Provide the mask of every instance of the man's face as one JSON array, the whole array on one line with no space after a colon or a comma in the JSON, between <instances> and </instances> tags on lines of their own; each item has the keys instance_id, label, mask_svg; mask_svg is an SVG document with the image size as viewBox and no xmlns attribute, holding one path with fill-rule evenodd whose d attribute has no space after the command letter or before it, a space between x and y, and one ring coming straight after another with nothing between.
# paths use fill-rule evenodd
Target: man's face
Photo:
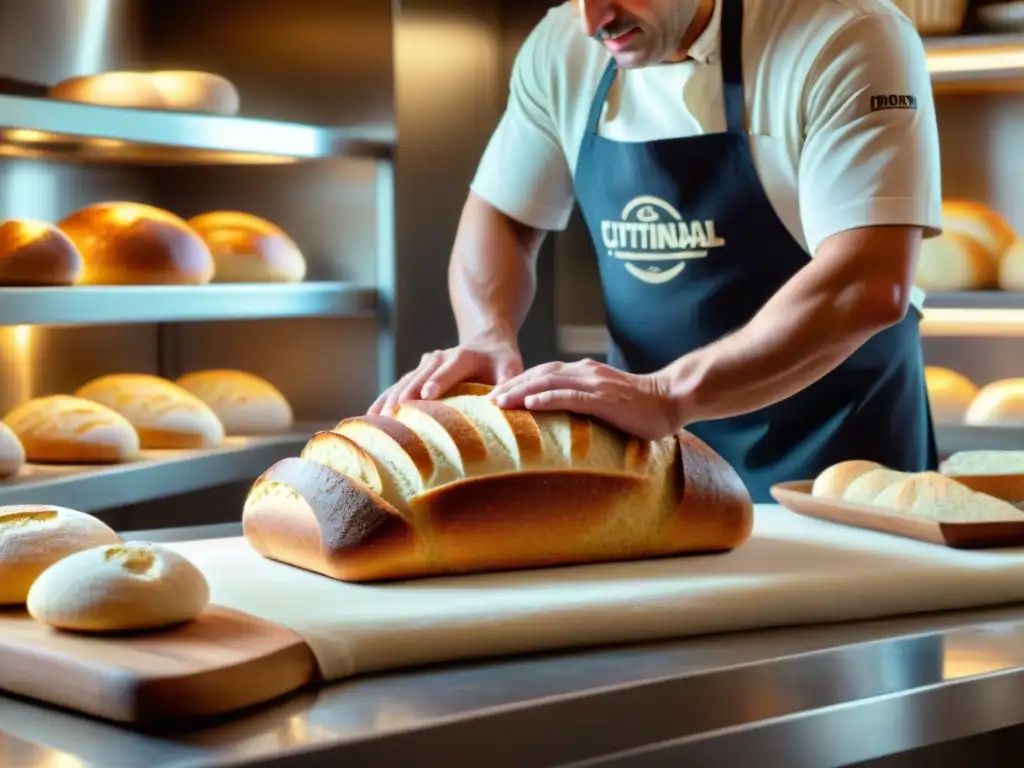
<instances>
[{"instance_id":1,"label":"man's face","mask_svg":"<svg viewBox=\"0 0 1024 768\"><path fill-rule=\"evenodd\" d=\"M611 54L620 68L638 68L680 59L681 43L701 4L701 0L574 0L586 33L603 44Z\"/></svg>"}]
</instances>

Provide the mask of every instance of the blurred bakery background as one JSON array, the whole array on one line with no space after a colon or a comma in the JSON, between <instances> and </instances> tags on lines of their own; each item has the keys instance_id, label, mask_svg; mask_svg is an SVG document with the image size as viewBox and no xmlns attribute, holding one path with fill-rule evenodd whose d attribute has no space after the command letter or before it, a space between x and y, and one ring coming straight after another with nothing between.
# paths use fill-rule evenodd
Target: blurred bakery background
<instances>
[{"instance_id":1,"label":"blurred bakery background","mask_svg":"<svg viewBox=\"0 0 1024 768\"><path fill-rule=\"evenodd\" d=\"M0 504L55 503L94 513L121 530L235 522L254 477L279 458L297 453L313 431L364 410L379 391L428 350L455 343L444 274L457 220L474 168L505 103L512 58L551 0L176 0L0 0L0 417ZM943 451L1024 445L1024 156L1015 150L1024 131L1024 2L899 0L926 38L939 106L948 232L926 248L917 282L927 291L924 346ZM538 296L521 338L527 363L603 354L606 340L595 258L579 216L566 232L548 239L540 263Z\"/></svg>"}]
</instances>

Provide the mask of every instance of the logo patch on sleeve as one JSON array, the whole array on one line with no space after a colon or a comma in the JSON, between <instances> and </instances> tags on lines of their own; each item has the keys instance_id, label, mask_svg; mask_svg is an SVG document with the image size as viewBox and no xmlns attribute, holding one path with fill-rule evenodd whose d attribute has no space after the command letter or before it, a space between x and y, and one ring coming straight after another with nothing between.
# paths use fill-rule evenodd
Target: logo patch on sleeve
<instances>
[{"instance_id":1,"label":"logo patch on sleeve","mask_svg":"<svg viewBox=\"0 0 1024 768\"><path fill-rule=\"evenodd\" d=\"M917 97L910 95L885 94L881 95L872 95L870 103L872 112L894 109L903 109L916 110L918 105Z\"/></svg>"}]
</instances>

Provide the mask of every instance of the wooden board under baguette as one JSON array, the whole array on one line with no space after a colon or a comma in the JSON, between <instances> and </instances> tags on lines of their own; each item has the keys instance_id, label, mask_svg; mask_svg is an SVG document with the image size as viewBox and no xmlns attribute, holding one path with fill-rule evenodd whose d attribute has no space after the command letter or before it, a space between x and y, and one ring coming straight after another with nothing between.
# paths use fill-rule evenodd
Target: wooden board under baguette
<instances>
[{"instance_id":1,"label":"wooden board under baguette","mask_svg":"<svg viewBox=\"0 0 1024 768\"><path fill-rule=\"evenodd\" d=\"M299 457L279 461L256 481L243 508L243 532L253 549L266 557L345 581L369 581L727 551L744 544L753 528L753 504L738 474L710 448L687 432L656 442L629 437L593 419L562 412L545 414L498 409L486 396L489 387L463 384L438 401L405 403L392 417L367 416L344 420L333 431L316 434Z\"/></svg>"}]
</instances>

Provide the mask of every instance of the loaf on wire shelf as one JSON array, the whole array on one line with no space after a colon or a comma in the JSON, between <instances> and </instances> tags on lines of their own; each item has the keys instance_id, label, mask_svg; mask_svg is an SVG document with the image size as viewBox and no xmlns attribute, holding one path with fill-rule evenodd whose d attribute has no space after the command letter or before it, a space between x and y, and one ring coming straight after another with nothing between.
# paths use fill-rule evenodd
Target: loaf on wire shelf
<instances>
[{"instance_id":1,"label":"loaf on wire shelf","mask_svg":"<svg viewBox=\"0 0 1024 768\"><path fill-rule=\"evenodd\" d=\"M344 581L358 582L731 551L748 540L754 523L751 499L737 472L705 444L686 432L656 442L629 437L594 419L563 412L546 413L499 409L486 395L490 387L464 383L437 400L403 403L393 416L364 416L343 420L333 431L314 434L298 458L287 458L273 465L253 485L243 509L243 533L260 555Z\"/></svg>"}]
</instances>

